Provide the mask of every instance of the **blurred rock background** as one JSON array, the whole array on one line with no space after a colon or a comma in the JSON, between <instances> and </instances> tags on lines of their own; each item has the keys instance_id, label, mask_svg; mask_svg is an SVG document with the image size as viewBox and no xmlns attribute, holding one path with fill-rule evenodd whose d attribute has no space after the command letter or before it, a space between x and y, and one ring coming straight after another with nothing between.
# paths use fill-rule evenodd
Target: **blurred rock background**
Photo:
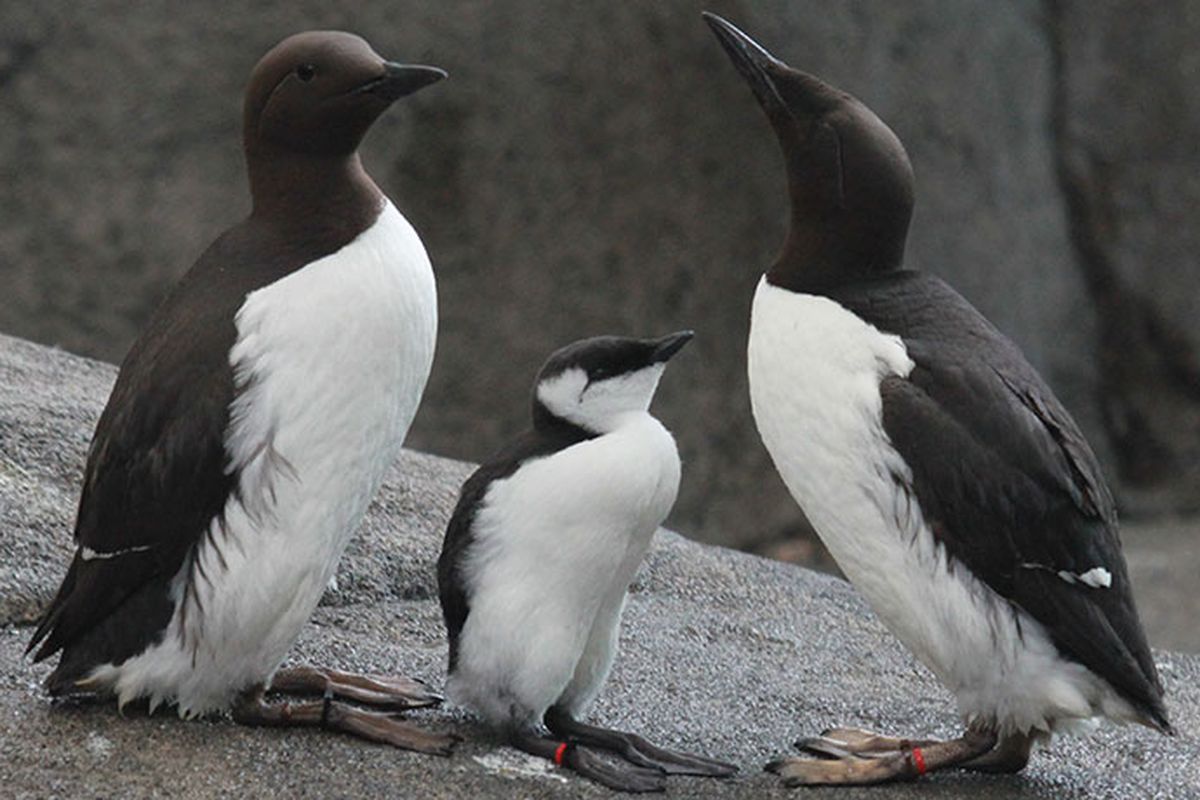
<instances>
[{"instance_id":1,"label":"blurred rock background","mask_svg":"<svg viewBox=\"0 0 1200 800\"><path fill-rule=\"evenodd\" d=\"M1020 344L1080 421L1107 467L1127 517L1182 514L1200 510L1200 88L1200 2L1047 2L683 1L563 4L541 2L297 0L246 5L8 0L0 15L0 330L117 362L156 303L213 237L248 211L239 136L241 87L257 57L286 34L312 27L360 31L384 56L444 66L452 79L397 105L374 129L363 152L368 168L421 232L438 272L442 326L435 370L409 445L476 461L526 424L528 383L548 351L574 338L606 332L654 335L692 326L699 335L665 380L656 409L677 437L686 463L683 490L670 525L697 538L811 560L802 519L772 470L751 422L743 371L749 304L759 274L782 241L786 199L777 144L749 93L698 16L705 7L729 17L783 58L858 95L895 129L907 146L919 180L908 264L944 276Z\"/></svg>"}]
</instances>

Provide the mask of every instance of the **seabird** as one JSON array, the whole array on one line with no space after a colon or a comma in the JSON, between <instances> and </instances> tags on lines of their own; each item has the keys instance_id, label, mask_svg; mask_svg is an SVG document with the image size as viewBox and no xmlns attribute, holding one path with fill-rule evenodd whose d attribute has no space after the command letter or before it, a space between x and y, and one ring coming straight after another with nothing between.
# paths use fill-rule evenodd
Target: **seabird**
<instances>
[{"instance_id":1,"label":"seabird","mask_svg":"<svg viewBox=\"0 0 1200 800\"><path fill-rule=\"evenodd\" d=\"M889 628L955 694L968 730L950 741L904 739L841 727L798 744L813 757L785 758L768 765L791 785L873 783L909 778L950 766L1015 773L1026 765L1032 743L1075 721L1102 716L1171 732L1161 686L1136 610L1118 536L1116 508L1095 456L1068 412L1015 346L952 288L932 275L903 268L902 262L913 202L913 175L907 154L895 134L856 98L779 61L737 28L712 13L705 20L761 104L782 146L791 202L790 229L782 251L758 284L752 311L748 369L754 421L779 473L842 570Z\"/></svg>"},{"instance_id":2,"label":"seabird","mask_svg":"<svg viewBox=\"0 0 1200 800\"><path fill-rule=\"evenodd\" d=\"M580 722L602 689L617 652L620 620L630 584L656 530L674 504L680 479L680 462L673 436L647 411L667 361L693 337L689 330L655 340L605 336L580 341L556 351L538 372L533 395L533 427L485 463L465 483L448 528L438 567L440 597L450 641L448 695L503 731L518 749L551 760L615 790L638 792L663 790L667 773L725 777L736 770L730 765L657 747L641 737ZM584 746L604 749L622 758L618 764L602 760Z\"/></svg>"},{"instance_id":3,"label":"seabird","mask_svg":"<svg viewBox=\"0 0 1200 800\"><path fill-rule=\"evenodd\" d=\"M229 710L246 725L321 725L410 749L445 755L455 739L414 729L389 714L334 701L334 696L393 710L431 705L441 699L416 680L304 667L278 669L335 573L336 565L403 442L430 372L437 326L435 281L427 254L416 232L365 172L356 149L369 127L392 102L445 77L441 69L384 61L361 37L317 30L289 37L268 52L253 70L245 93L243 141L253 205L250 215L217 238L157 309L124 360L89 450L74 536L78 549L29 646L38 661L63 652L46 685L51 695L114 694L120 706L144 697L151 708L173 703L184 718ZM266 690L323 695L325 700L267 703Z\"/></svg>"}]
</instances>

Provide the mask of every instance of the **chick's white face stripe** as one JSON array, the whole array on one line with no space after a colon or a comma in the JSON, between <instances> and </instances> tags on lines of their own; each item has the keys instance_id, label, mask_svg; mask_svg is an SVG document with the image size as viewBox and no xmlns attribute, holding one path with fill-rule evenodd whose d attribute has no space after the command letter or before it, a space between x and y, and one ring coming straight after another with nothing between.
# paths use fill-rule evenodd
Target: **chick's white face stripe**
<instances>
[{"instance_id":1,"label":"chick's white face stripe","mask_svg":"<svg viewBox=\"0 0 1200 800\"><path fill-rule=\"evenodd\" d=\"M599 380L589 380L587 373L581 368L572 368L541 382L537 388L538 398L552 414L594 432L603 433L613 430L622 415L648 410L665 367L663 363L655 363L634 371Z\"/></svg>"}]
</instances>

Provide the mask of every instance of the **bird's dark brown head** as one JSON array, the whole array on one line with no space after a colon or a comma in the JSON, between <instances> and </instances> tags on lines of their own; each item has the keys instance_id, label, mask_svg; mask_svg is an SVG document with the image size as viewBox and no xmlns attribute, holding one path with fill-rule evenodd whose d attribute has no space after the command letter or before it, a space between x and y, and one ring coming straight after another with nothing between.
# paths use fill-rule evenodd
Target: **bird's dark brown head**
<instances>
[{"instance_id":1,"label":"bird's dark brown head","mask_svg":"<svg viewBox=\"0 0 1200 800\"><path fill-rule=\"evenodd\" d=\"M394 101L447 76L435 67L399 64L382 59L360 36L336 31L310 31L290 36L271 49L254 68L247 86L244 109L244 136L247 153L279 150L317 155L346 155L354 152L372 123Z\"/></svg>"},{"instance_id":2,"label":"bird's dark brown head","mask_svg":"<svg viewBox=\"0 0 1200 800\"><path fill-rule=\"evenodd\" d=\"M896 269L901 265L913 205L913 175L910 161L899 139L872 111L854 97L780 61L740 30L715 14L705 13L703 17L753 92L776 132L785 158L791 204L791 223L787 243L767 276L772 283L791 289L807 289L847 282Z\"/></svg>"},{"instance_id":3,"label":"bird's dark brown head","mask_svg":"<svg viewBox=\"0 0 1200 800\"><path fill-rule=\"evenodd\" d=\"M356 149L372 124L392 102L447 76L440 68L385 62L362 38L346 32L312 31L290 36L271 49L253 69L244 98L244 144L255 218L278 224L336 229L339 233L358 232L379 212L382 194L363 169Z\"/></svg>"}]
</instances>

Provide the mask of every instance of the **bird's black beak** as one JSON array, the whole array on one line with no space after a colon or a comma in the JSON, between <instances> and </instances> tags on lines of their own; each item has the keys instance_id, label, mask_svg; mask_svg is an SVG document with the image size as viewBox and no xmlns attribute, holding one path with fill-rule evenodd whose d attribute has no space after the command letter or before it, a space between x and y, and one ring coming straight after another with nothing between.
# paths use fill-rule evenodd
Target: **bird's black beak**
<instances>
[{"instance_id":1,"label":"bird's black beak","mask_svg":"<svg viewBox=\"0 0 1200 800\"><path fill-rule=\"evenodd\" d=\"M786 70L786 66L750 37L728 21L710 12L702 12L702 16L742 76L749 84L760 104L770 117L780 113L788 113L787 105L781 96L771 73Z\"/></svg>"},{"instance_id":2,"label":"bird's black beak","mask_svg":"<svg viewBox=\"0 0 1200 800\"><path fill-rule=\"evenodd\" d=\"M656 341L652 354L651 363L663 363L667 361L686 345L694 337L694 331L686 330L671 334Z\"/></svg>"},{"instance_id":3,"label":"bird's black beak","mask_svg":"<svg viewBox=\"0 0 1200 800\"><path fill-rule=\"evenodd\" d=\"M369 93L391 102L413 93L448 76L444 70L433 66L400 64L393 62L385 62L383 75L371 80L355 89L353 93Z\"/></svg>"}]
</instances>

